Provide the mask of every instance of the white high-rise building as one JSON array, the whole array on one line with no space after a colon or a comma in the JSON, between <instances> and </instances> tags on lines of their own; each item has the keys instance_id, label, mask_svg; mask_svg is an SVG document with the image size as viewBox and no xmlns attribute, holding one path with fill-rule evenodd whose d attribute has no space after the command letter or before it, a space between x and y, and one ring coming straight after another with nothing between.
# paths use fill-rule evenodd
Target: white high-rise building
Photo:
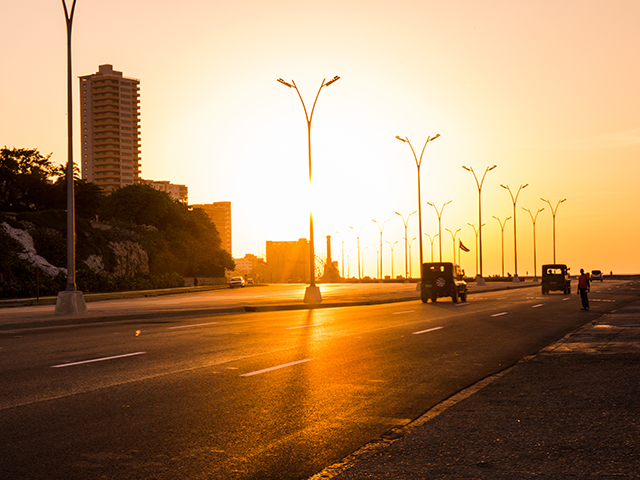
<instances>
[{"instance_id":1,"label":"white high-rise building","mask_svg":"<svg viewBox=\"0 0 640 480\"><path fill-rule=\"evenodd\" d=\"M138 183L140 174L140 125L139 80L122 76L122 72L114 71L113 65L100 65L97 73L80 77L81 123L81 166L82 178L98 184L107 194L120 187Z\"/></svg>"}]
</instances>

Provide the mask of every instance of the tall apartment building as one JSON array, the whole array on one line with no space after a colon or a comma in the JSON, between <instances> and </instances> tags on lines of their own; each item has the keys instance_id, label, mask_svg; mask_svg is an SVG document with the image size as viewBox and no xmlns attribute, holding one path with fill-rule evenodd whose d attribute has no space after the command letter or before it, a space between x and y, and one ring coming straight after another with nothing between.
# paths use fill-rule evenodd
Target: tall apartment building
<instances>
[{"instance_id":1,"label":"tall apartment building","mask_svg":"<svg viewBox=\"0 0 640 480\"><path fill-rule=\"evenodd\" d=\"M205 204L191 205L191 207L203 209L207 214L216 227L221 239L221 248L232 255L232 247L231 202L215 202L211 204Z\"/></svg>"},{"instance_id":2,"label":"tall apartment building","mask_svg":"<svg viewBox=\"0 0 640 480\"><path fill-rule=\"evenodd\" d=\"M114 71L112 65L100 65L97 73L80 77L81 123L81 166L82 178L99 185L108 194L118 188L138 182L140 173L140 129L139 80L122 76L122 72Z\"/></svg>"}]
</instances>

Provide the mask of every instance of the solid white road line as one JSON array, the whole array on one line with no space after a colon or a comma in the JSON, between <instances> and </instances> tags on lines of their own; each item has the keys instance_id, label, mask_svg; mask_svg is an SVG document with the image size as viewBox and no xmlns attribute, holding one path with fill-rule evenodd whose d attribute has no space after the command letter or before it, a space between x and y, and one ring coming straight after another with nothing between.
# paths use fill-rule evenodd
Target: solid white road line
<instances>
[{"instance_id":1,"label":"solid white road line","mask_svg":"<svg viewBox=\"0 0 640 480\"><path fill-rule=\"evenodd\" d=\"M218 324L218 322L209 322L207 323L195 324L185 325L179 326L169 327L169 329L174 329L187 328L204 326Z\"/></svg>"},{"instance_id":2,"label":"solid white road line","mask_svg":"<svg viewBox=\"0 0 640 480\"><path fill-rule=\"evenodd\" d=\"M97 362L129 357L139 355L146 354L146 352L136 352L132 353L114 356L100 358L70 363L62 364L51 366L51 368L59 368L78 365Z\"/></svg>"},{"instance_id":3,"label":"solid white road line","mask_svg":"<svg viewBox=\"0 0 640 480\"><path fill-rule=\"evenodd\" d=\"M497 313L490 316L495 317L496 317L504 315L505 315L509 312L500 312L502 313Z\"/></svg>"},{"instance_id":4,"label":"solid white road line","mask_svg":"<svg viewBox=\"0 0 640 480\"><path fill-rule=\"evenodd\" d=\"M240 375L240 377L247 377L256 375L264 373L283 368L307 362L308 362L314 359L310 358L276 366L256 371Z\"/></svg>"},{"instance_id":5,"label":"solid white road line","mask_svg":"<svg viewBox=\"0 0 640 480\"><path fill-rule=\"evenodd\" d=\"M434 328L433 328L425 330L414 332L412 333L415 335L421 334L429 332L438 330L443 328L445 327L436 327Z\"/></svg>"}]
</instances>

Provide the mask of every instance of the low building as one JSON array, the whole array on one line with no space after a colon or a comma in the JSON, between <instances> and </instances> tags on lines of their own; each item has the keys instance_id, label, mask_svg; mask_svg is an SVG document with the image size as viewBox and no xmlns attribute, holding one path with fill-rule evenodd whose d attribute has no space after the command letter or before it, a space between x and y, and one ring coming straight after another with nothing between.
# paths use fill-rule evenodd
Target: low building
<instances>
[{"instance_id":1,"label":"low building","mask_svg":"<svg viewBox=\"0 0 640 480\"><path fill-rule=\"evenodd\" d=\"M309 266L310 247L307 239L303 238L296 241L266 241L266 252L267 264L266 281L272 283L308 283L310 279Z\"/></svg>"},{"instance_id":2,"label":"low building","mask_svg":"<svg viewBox=\"0 0 640 480\"><path fill-rule=\"evenodd\" d=\"M236 266L235 270L231 273L231 276L241 276L247 279L252 279L256 282L262 282L266 281L266 265L265 260L252 254L247 254L242 258L233 259Z\"/></svg>"},{"instance_id":3,"label":"low building","mask_svg":"<svg viewBox=\"0 0 640 480\"><path fill-rule=\"evenodd\" d=\"M188 202L188 188L186 185L174 184L168 181L161 181L140 179L140 183L151 186L154 189L168 193L171 197L171 198L185 204L189 203Z\"/></svg>"}]
</instances>

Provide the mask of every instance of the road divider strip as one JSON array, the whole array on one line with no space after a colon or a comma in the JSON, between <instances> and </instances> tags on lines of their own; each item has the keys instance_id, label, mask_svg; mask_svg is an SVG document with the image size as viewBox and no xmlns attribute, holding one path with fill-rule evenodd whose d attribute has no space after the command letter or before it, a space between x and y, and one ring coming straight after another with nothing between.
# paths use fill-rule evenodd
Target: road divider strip
<instances>
[{"instance_id":1,"label":"road divider strip","mask_svg":"<svg viewBox=\"0 0 640 480\"><path fill-rule=\"evenodd\" d=\"M125 354L100 358L81 361L75 362L56 365L51 366L51 368L60 368L78 365L91 363L104 361L123 358L145 354L148 352L135 352L133 353Z\"/></svg>"},{"instance_id":2,"label":"road divider strip","mask_svg":"<svg viewBox=\"0 0 640 480\"><path fill-rule=\"evenodd\" d=\"M279 369L297 365L313 360L313 358L304 359L272 367L240 375L240 377L248 377L265 373Z\"/></svg>"},{"instance_id":3,"label":"road divider strip","mask_svg":"<svg viewBox=\"0 0 640 480\"><path fill-rule=\"evenodd\" d=\"M212 325L218 324L218 322L209 322L207 323L193 324L187 325L183 325L171 327L168 328L170 329L178 329L185 328L198 327Z\"/></svg>"},{"instance_id":4,"label":"road divider strip","mask_svg":"<svg viewBox=\"0 0 640 480\"><path fill-rule=\"evenodd\" d=\"M434 331L444 328L445 327L435 327L430 329L414 332L412 333L415 335L417 335Z\"/></svg>"}]
</instances>

